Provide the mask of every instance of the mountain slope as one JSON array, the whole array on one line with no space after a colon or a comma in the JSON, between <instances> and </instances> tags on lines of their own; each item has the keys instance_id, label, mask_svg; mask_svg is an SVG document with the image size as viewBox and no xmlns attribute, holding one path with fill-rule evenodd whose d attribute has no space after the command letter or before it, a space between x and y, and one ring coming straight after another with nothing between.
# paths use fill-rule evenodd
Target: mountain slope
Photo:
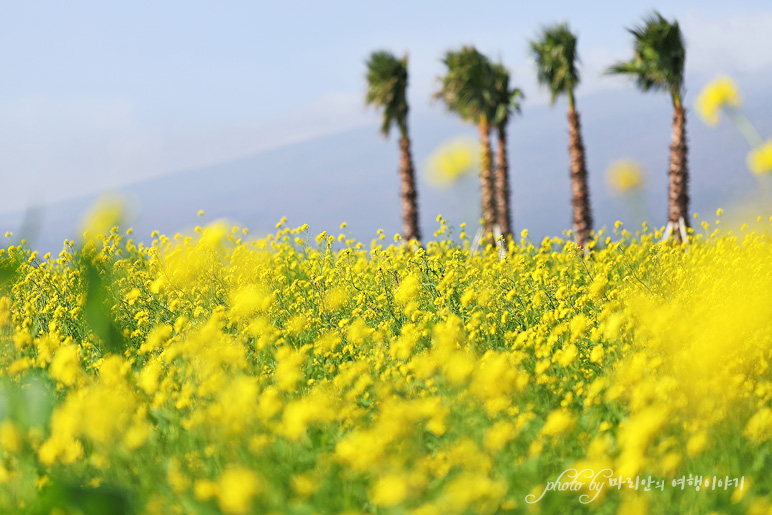
<instances>
[{"instance_id":1,"label":"mountain slope","mask_svg":"<svg viewBox=\"0 0 772 515\"><path fill-rule=\"evenodd\" d=\"M130 221L139 239L147 241L152 230L170 234L201 223L195 213L203 208L206 222L223 217L250 228L253 235L272 231L277 220L286 215L290 227L308 223L312 237L323 229L337 234L339 223L346 221L351 235L368 243L380 227L390 238L400 227L397 143L382 139L375 125L263 152L250 157L201 168L177 172L122 188L115 193L127 196L133 202L135 215ZM653 225L661 225L665 220L667 166L671 110L666 100L658 95L643 96L627 91L601 93L581 98L578 104L584 127L592 203L598 228L620 219L628 221L635 217L621 199L612 197L605 186L605 171L611 160L636 158L648 171L647 185L641 199ZM543 106L529 107L526 102L522 116L511 122L509 144L515 232L527 227L533 239L559 234L570 225L567 136L564 105L558 104L553 109ZM687 129L690 152L692 211L710 213L750 194L756 184L744 165L748 146L731 125L725 122L717 129L707 129L690 110ZM441 212L453 225L478 218L477 181L470 177L450 190L432 189L424 179L425 163L434 148L444 140L462 133L475 136L475 129L438 110L414 113L410 118L418 176L419 213L424 234L430 236L437 227L435 216ZM75 238L79 220L95 200L95 195L44 207L40 212L41 224L32 245L43 250L58 250L64 238ZM747 105L763 134L772 134L772 105L761 95ZM19 231L23 213L0 215L0 231Z\"/></svg>"}]
</instances>

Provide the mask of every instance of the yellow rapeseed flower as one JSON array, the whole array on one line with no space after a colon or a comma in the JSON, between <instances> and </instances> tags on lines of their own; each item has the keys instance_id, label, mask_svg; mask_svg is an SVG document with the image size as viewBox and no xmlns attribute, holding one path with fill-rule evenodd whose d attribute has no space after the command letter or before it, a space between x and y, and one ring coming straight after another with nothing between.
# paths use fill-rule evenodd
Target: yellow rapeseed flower
<instances>
[{"instance_id":1,"label":"yellow rapeseed flower","mask_svg":"<svg viewBox=\"0 0 772 515\"><path fill-rule=\"evenodd\" d=\"M618 230L598 237L591 259L583 260L562 238L524 239L506 255L470 253L469 242L433 241L418 250L382 243L369 250L349 238L336 244L323 232L318 248L293 241L300 230L280 226L275 234L248 242L239 242L240 228L199 229L199 235L167 237L156 232L149 247L115 233L89 241L93 254L109 266L111 295L104 299L125 342L122 352L105 353L93 343L84 317L86 302L79 249L66 242L58 259L38 258L25 245L0 248L0 269L11 261L13 274L2 273L0 309L0 411L0 447L0 513L38 510L36 497L50 477L76 475L80 484L96 488L112 469L137 486L138 511L163 514L188 504L228 514L301 510L317 513L342 512L348 507L418 515L517 510L534 484L536 497L544 491L553 457L585 449L564 467L614 471L614 476L652 475L666 482L689 472L693 463L723 463L726 435L738 435L741 451L761 451L772 442L772 357L766 344L772 337L772 275L768 274L772 243L759 218L759 232L723 233L724 219L712 234L696 234L688 250L660 244L650 228L635 237ZM724 468L704 473L745 479L718 496L692 495L696 512L720 511L729 502L751 506L770 481L759 474L753 492L750 473L729 460ZM642 504L627 503L626 493L597 496L601 511L666 512L669 498L639 490ZM586 488L575 493L549 493L548 505L594 493ZM345 490L352 503L339 503L329 488Z\"/></svg>"},{"instance_id":2,"label":"yellow rapeseed flower","mask_svg":"<svg viewBox=\"0 0 772 515\"><path fill-rule=\"evenodd\" d=\"M443 187L452 185L465 175L471 173L476 168L480 153L479 148L479 143L470 138L460 137L444 143L433 153L429 160L429 173L428 178L433 185Z\"/></svg>"},{"instance_id":3,"label":"yellow rapeseed flower","mask_svg":"<svg viewBox=\"0 0 772 515\"><path fill-rule=\"evenodd\" d=\"M323 302L324 307L330 312L334 312L343 306L348 300L348 296L345 289L342 287L334 287L327 292L324 297Z\"/></svg>"},{"instance_id":4,"label":"yellow rapeseed flower","mask_svg":"<svg viewBox=\"0 0 772 515\"><path fill-rule=\"evenodd\" d=\"M626 192L640 189L643 185L644 172L640 164L630 160L623 160L612 163L607 170L606 174L607 182L612 191L616 193L626 193Z\"/></svg>"},{"instance_id":5,"label":"yellow rapeseed flower","mask_svg":"<svg viewBox=\"0 0 772 515\"><path fill-rule=\"evenodd\" d=\"M278 349L276 356L277 361L276 370L276 383L279 389L286 391L292 391L302 376L301 366L305 360L305 350L296 350L285 346Z\"/></svg>"},{"instance_id":6,"label":"yellow rapeseed flower","mask_svg":"<svg viewBox=\"0 0 772 515\"><path fill-rule=\"evenodd\" d=\"M9 325L11 317L11 308L12 302L9 297L0 297L0 329L4 328L5 326Z\"/></svg>"},{"instance_id":7,"label":"yellow rapeseed flower","mask_svg":"<svg viewBox=\"0 0 772 515\"><path fill-rule=\"evenodd\" d=\"M0 425L0 449L12 453L18 452L21 447L22 440L20 431L14 423L9 420L4 420Z\"/></svg>"},{"instance_id":8,"label":"yellow rapeseed flower","mask_svg":"<svg viewBox=\"0 0 772 515\"><path fill-rule=\"evenodd\" d=\"M407 477L402 474L389 474L380 478L373 487L370 498L375 506L390 507L397 506L405 500L409 492L409 487Z\"/></svg>"},{"instance_id":9,"label":"yellow rapeseed flower","mask_svg":"<svg viewBox=\"0 0 772 515\"><path fill-rule=\"evenodd\" d=\"M320 486L320 481L315 477L310 474L299 474L292 477L292 489L297 495L303 498L307 498L317 491Z\"/></svg>"},{"instance_id":10,"label":"yellow rapeseed flower","mask_svg":"<svg viewBox=\"0 0 772 515\"><path fill-rule=\"evenodd\" d=\"M217 220L203 229L199 243L202 249L210 250L214 250L223 243L228 232L228 227L230 224L224 220Z\"/></svg>"},{"instance_id":11,"label":"yellow rapeseed flower","mask_svg":"<svg viewBox=\"0 0 772 515\"><path fill-rule=\"evenodd\" d=\"M209 480L201 479L203 480L196 480L194 487L194 495L197 500L204 501L208 500L217 495L218 490L218 486L216 482Z\"/></svg>"},{"instance_id":12,"label":"yellow rapeseed flower","mask_svg":"<svg viewBox=\"0 0 772 515\"><path fill-rule=\"evenodd\" d=\"M484 444L486 449L492 452L499 452L506 444L517 436L518 432L515 425L511 422L504 420L500 420L490 427L486 432L484 438Z\"/></svg>"},{"instance_id":13,"label":"yellow rapeseed flower","mask_svg":"<svg viewBox=\"0 0 772 515\"><path fill-rule=\"evenodd\" d=\"M81 233L86 234L91 238L103 235L107 235L113 227L119 224L125 213L126 209L125 201L119 197L103 197L94 205L81 224Z\"/></svg>"},{"instance_id":14,"label":"yellow rapeseed flower","mask_svg":"<svg viewBox=\"0 0 772 515\"><path fill-rule=\"evenodd\" d=\"M162 363L158 360L150 360L139 373L138 378L138 384L140 387L146 394L151 395L156 392L159 382L159 378L162 371Z\"/></svg>"},{"instance_id":15,"label":"yellow rapeseed flower","mask_svg":"<svg viewBox=\"0 0 772 515\"><path fill-rule=\"evenodd\" d=\"M64 384L69 386L73 384L80 372L79 351L77 345L71 345L57 350L52 361L49 369L52 377Z\"/></svg>"},{"instance_id":16,"label":"yellow rapeseed flower","mask_svg":"<svg viewBox=\"0 0 772 515\"><path fill-rule=\"evenodd\" d=\"M252 498L260 491L260 485L256 474L250 469L240 466L236 466L227 469L220 478L218 482L217 494L218 504L221 510L228 514L238 515L248 513L250 510Z\"/></svg>"},{"instance_id":17,"label":"yellow rapeseed flower","mask_svg":"<svg viewBox=\"0 0 772 515\"><path fill-rule=\"evenodd\" d=\"M747 157L747 163L750 170L756 174L763 174L772 172L772 138L766 142L750 151Z\"/></svg>"},{"instance_id":18,"label":"yellow rapeseed flower","mask_svg":"<svg viewBox=\"0 0 772 515\"><path fill-rule=\"evenodd\" d=\"M291 335L297 335L305 330L309 325L308 318L302 314L296 314L290 318L287 322L286 326L287 332Z\"/></svg>"},{"instance_id":19,"label":"yellow rapeseed flower","mask_svg":"<svg viewBox=\"0 0 772 515\"><path fill-rule=\"evenodd\" d=\"M743 435L753 443L755 444L759 444L772 439L772 410L767 407L763 407L751 417L743 431Z\"/></svg>"},{"instance_id":20,"label":"yellow rapeseed flower","mask_svg":"<svg viewBox=\"0 0 772 515\"><path fill-rule=\"evenodd\" d=\"M231 308L230 312L237 318L248 318L256 313L268 310L275 299L275 295L266 288L262 286L254 284L248 284L235 289L231 297Z\"/></svg>"},{"instance_id":21,"label":"yellow rapeseed flower","mask_svg":"<svg viewBox=\"0 0 772 515\"><path fill-rule=\"evenodd\" d=\"M416 297L420 291L421 287L421 282L419 277L417 274L411 273L404 277L394 292L394 297L396 301L402 305L405 305Z\"/></svg>"},{"instance_id":22,"label":"yellow rapeseed flower","mask_svg":"<svg viewBox=\"0 0 772 515\"><path fill-rule=\"evenodd\" d=\"M726 76L720 76L705 86L698 97L695 104L696 109L699 114L708 125L713 126L718 124L720 116L720 111L724 106L739 107L742 103L736 86L732 79Z\"/></svg>"},{"instance_id":23,"label":"yellow rapeseed flower","mask_svg":"<svg viewBox=\"0 0 772 515\"><path fill-rule=\"evenodd\" d=\"M543 427L542 426L541 434L548 436L559 436L571 430L576 422L576 417L568 411L564 409L558 409L553 411L549 414Z\"/></svg>"}]
</instances>

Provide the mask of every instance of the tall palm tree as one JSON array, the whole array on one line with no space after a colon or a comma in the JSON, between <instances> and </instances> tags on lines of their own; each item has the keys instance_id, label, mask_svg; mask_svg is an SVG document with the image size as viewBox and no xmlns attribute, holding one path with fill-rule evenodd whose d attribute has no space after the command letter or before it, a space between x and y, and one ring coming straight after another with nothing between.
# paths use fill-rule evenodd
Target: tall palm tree
<instances>
[{"instance_id":1,"label":"tall palm tree","mask_svg":"<svg viewBox=\"0 0 772 515\"><path fill-rule=\"evenodd\" d=\"M510 201L509 170L506 147L507 141L506 127L512 114L520 112L520 101L525 97L519 88L509 88L510 75L508 70L501 64L493 64L492 68L493 72L493 100L495 109L492 124L497 132L497 143L495 185L495 193L497 213L497 221L505 241L512 235L513 229Z\"/></svg>"},{"instance_id":2,"label":"tall palm tree","mask_svg":"<svg viewBox=\"0 0 772 515\"><path fill-rule=\"evenodd\" d=\"M545 27L536 40L532 41L530 45L537 67L537 78L539 83L547 87L551 93L552 105L560 95L566 95L568 100L570 171L572 194L572 228L577 244L582 248L589 242L593 222L590 205L585 152L581 131L579 115L577 111L574 91L580 80L576 64L578 60L576 49L576 38L566 23Z\"/></svg>"},{"instance_id":3,"label":"tall palm tree","mask_svg":"<svg viewBox=\"0 0 772 515\"><path fill-rule=\"evenodd\" d=\"M406 93L408 75L407 70L407 55L400 60L387 51L376 51L371 54L367 64L367 83L366 104L374 105L383 109L381 132L384 136L388 136L391 126L396 124L399 129L401 199L402 215L402 234L406 242L421 239L418 221L417 194L415 184L415 171L411 154L407 123L408 107Z\"/></svg>"},{"instance_id":4,"label":"tall palm tree","mask_svg":"<svg viewBox=\"0 0 772 515\"><path fill-rule=\"evenodd\" d=\"M670 94L674 110L669 169L669 200L667 236L674 235L677 241L685 238L689 220L688 211L689 200L688 193L688 178L685 110L683 106L685 50L682 35L677 21L669 22L656 11L644 19L644 25L627 30L634 36L634 48L632 60L625 62L620 62L609 68L608 73L625 74L633 78L637 87L644 92L664 90Z\"/></svg>"},{"instance_id":5,"label":"tall palm tree","mask_svg":"<svg viewBox=\"0 0 772 515\"><path fill-rule=\"evenodd\" d=\"M495 186L493 172L493 161L490 140L491 124L494 117L492 86L493 82L493 69L487 58L471 46L466 46L458 51L448 51L443 59L447 72L441 79L441 89L433 95L442 100L450 110L459 114L462 119L477 125L481 143L480 175L483 227L485 238L491 242L497 220L497 213L495 197Z\"/></svg>"}]
</instances>

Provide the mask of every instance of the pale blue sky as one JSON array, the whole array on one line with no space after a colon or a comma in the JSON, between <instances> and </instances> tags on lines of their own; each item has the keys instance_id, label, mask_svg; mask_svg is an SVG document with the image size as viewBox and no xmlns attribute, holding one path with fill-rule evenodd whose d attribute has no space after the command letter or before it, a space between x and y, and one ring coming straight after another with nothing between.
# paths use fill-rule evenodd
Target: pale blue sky
<instances>
[{"instance_id":1,"label":"pale blue sky","mask_svg":"<svg viewBox=\"0 0 772 515\"><path fill-rule=\"evenodd\" d=\"M370 51L381 48L410 55L410 100L414 115L443 108L428 99L443 68L439 60L445 50L471 43L494 59L500 59L514 72L514 83L525 89L527 106L545 103L546 96L537 89L526 42L545 24L566 20L578 34L583 77L578 93L580 109L582 95L632 86L620 78L600 77L601 71L612 62L630 55L630 35L623 29L635 24L655 6L650 2L528 2L494 1L478 4L444 1L211 2L183 0L114 2L94 1L32 1L4 2L0 25L0 185L0 211L18 210L33 202L52 202L184 169L213 164L293 142L377 122L378 113L363 108L364 61ZM767 1L727 2L667 1L657 6L665 17L679 19L688 44L689 105L702 82L721 72L736 75L742 87L757 88L772 76L772 5Z\"/></svg>"}]
</instances>

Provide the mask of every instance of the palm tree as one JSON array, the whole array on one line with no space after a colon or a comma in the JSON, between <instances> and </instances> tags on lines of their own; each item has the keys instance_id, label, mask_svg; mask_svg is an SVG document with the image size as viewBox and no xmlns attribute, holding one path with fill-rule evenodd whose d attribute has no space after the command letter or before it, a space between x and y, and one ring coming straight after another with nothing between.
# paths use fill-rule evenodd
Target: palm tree
<instances>
[{"instance_id":1,"label":"palm tree","mask_svg":"<svg viewBox=\"0 0 772 515\"><path fill-rule=\"evenodd\" d=\"M506 128L512 113L520 113L520 101L525 97L519 88L510 89L509 85L510 77L509 71L501 64L493 64L492 69L494 74L492 91L495 108L492 124L497 132L497 151L496 158L495 191L498 224L505 242L512 235L513 229L510 201L509 173L506 147L507 141Z\"/></svg>"},{"instance_id":2,"label":"palm tree","mask_svg":"<svg viewBox=\"0 0 772 515\"><path fill-rule=\"evenodd\" d=\"M383 108L381 132L384 136L388 136L392 125L396 123L400 132L400 172L402 211L402 234L406 242L414 240L419 241L421 237L418 222L417 195L415 184L415 171L411 155L407 124L408 105L406 96L407 78L407 55L400 60L387 51L376 51L371 54L367 64L367 75L368 87L366 95L366 104Z\"/></svg>"},{"instance_id":3,"label":"palm tree","mask_svg":"<svg viewBox=\"0 0 772 515\"><path fill-rule=\"evenodd\" d=\"M566 95L568 100L570 171L572 194L572 204L573 232L578 245L583 248L589 241L593 223L590 205L584 144L582 139L579 115L577 111L574 91L580 80L576 64L578 57L576 51L576 37L570 30L567 24L563 23L544 28L538 38L531 42L530 46L537 65L537 80L550 90L552 105L560 95Z\"/></svg>"},{"instance_id":4,"label":"palm tree","mask_svg":"<svg viewBox=\"0 0 772 515\"><path fill-rule=\"evenodd\" d=\"M683 106L685 50L681 32L677 21L670 23L656 11L646 17L642 26L627 30L635 37L633 57L629 62L620 62L609 68L608 73L624 74L633 78L637 87L644 92L651 91L665 90L670 93L674 111L669 170L669 200L667 236L674 235L677 240L685 239L688 225L688 176L685 122L685 110Z\"/></svg>"},{"instance_id":5,"label":"palm tree","mask_svg":"<svg viewBox=\"0 0 772 515\"><path fill-rule=\"evenodd\" d=\"M450 111L456 112L463 120L476 124L479 132L481 144L480 175L483 228L486 239L491 241L497 221L492 153L490 142L491 123L494 117L492 88L493 70L487 58L471 46L465 46L459 51L448 51L443 60L448 72L441 79L441 89L433 95L442 100Z\"/></svg>"}]
</instances>

